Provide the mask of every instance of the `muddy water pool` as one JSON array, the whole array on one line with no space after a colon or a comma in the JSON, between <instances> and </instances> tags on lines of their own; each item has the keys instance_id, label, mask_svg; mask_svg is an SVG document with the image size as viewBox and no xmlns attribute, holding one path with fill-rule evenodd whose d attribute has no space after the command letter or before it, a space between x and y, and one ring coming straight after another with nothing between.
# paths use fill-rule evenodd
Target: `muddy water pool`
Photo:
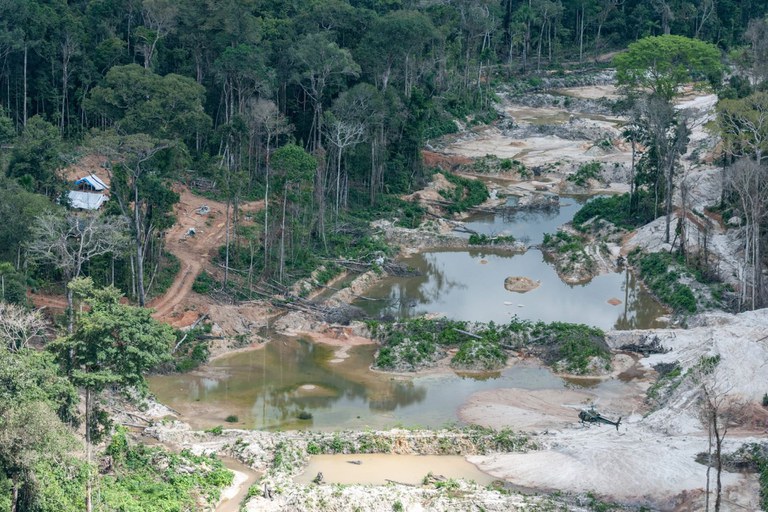
<instances>
[{"instance_id":1,"label":"muddy water pool","mask_svg":"<svg viewBox=\"0 0 768 512\"><path fill-rule=\"evenodd\" d=\"M295 478L296 483L309 484L321 471L326 483L384 485L391 481L411 485L421 485L425 476L431 473L450 479L460 478L469 481L473 481L481 485L487 485L493 482L494 478L478 469L462 456L435 456L380 454L359 454L353 455L337 454L335 455L318 455L312 456L304 472Z\"/></svg>"},{"instance_id":2,"label":"muddy water pool","mask_svg":"<svg viewBox=\"0 0 768 512\"><path fill-rule=\"evenodd\" d=\"M339 363L331 363L335 348L301 339L277 337L261 349L232 354L215 360L202 369L185 374L150 377L150 388L161 402L174 408L195 428L207 428L217 425L252 429L309 429L324 430L386 428L398 426L435 428L458 422L458 409L474 392L499 388L516 388L526 390L580 388L596 395L621 393L632 385L618 380L588 382L584 387L568 381L533 363L522 362L501 371L476 375L464 375L448 372L413 377L392 375L369 370L376 347L369 345L351 347L348 358ZM237 415L238 422L225 423L229 415ZM301 413L312 418L299 419Z\"/></svg>"},{"instance_id":3,"label":"muddy water pool","mask_svg":"<svg viewBox=\"0 0 768 512\"><path fill-rule=\"evenodd\" d=\"M349 347L347 358L336 358L336 348L295 338L272 336L269 343L257 350L229 354L196 371L181 375L154 376L149 385L160 401L176 409L195 429L223 425L235 428L340 430L345 429L387 428L398 426L434 428L458 422L458 410L474 392L503 388L529 390L579 388L597 396L630 394L634 383L618 380L572 383L535 364L520 363L499 372L481 375L462 375L446 372L417 376L398 376L370 371L375 345ZM357 303L375 318L385 315L402 318L435 312L463 320L506 322L514 316L533 320L579 322L610 330L662 326L657 318L665 312L628 272L598 276L586 285L567 285L560 280L555 271L538 250L532 249L522 254L480 249L457 251L431 251L413 256L405 262L423 271L423 276L385 279L365 295L380 299ZM563 197L560 210L509 216L480 216L469 219L470 228L493 235L511 225L513 235L538 244L545 232L554 232L558 226L571 219L583 200ZM521 294L507 291L503 285L506 276L523 275L541 282L537 289ZM607 300L616 298L621 302L614 307Z\"/></svg>"}]
</instances>

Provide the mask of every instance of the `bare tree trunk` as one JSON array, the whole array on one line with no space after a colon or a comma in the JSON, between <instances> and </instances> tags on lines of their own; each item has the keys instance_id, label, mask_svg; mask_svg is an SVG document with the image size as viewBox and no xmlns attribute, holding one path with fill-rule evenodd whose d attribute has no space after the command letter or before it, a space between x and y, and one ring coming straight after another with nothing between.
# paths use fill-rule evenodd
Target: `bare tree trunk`
<instances>
[{"instance_id":1,"label":"bare tree trunk","mask_svg":"<svg viewBox=\"0 0 768 512\"><path fill-rule=\"evenodd\" d=\"M224 280L224 286L226 289L228 282L229 265L230 243L230 207L231 201L229 191L228 194L226 207L225 234L225 257Z\"/></svg>"},{"instance_id":2,"label":"bare tree trunk","mask_svg":"<svg viewBox=\"0 0 768 512\"><path fill-rule=\"evenodd\" d=\"M716 489L715 512L720 512L721 502L722 483L721 479L722 467L722 448L723 438L725 434L725 431L721 432L718 422L717 414L713 414L713 431L715 435L715 445L716 467Z\"/></svg>"},{"instance_id":3,"label":"bare tree trunk","mask_svg":"<svg viewBox=\"0 0 768 512\"><path fill-rule=\"evenodd\" d=\"M138 183L134 181L134 218L136 233L136 268L137 282L138 300L141 307L145 307L144 267L144 249L145 243L143 230L140 221L140 207L138 195Z\"/></svg>"},{"instance_id":4,"label":"bare tree trunk","mask_svg":"<svg viewBox=\"0 0 768 512\"><path fill-rule=\"evenodd\" d=\"M279 280L282 284L284 276L285 252L285 224L287 201L287 196L288 184L286 183L284 187L283 200L282 216L281 225L281 240L280 253L279 276Z\"/></svg>"},{"instance_id":5,"label":"bare tree trunk","mask_svg":"<svg viewBox=\"0 0 768 512\"><path fill-rule=\"evenodd\" d=\"M705 512L709 512L710 492L710 477L712 461L712 424L710 420L708 423L708 458L706 476L706 483L705 506Z\"/></svg>"},{"instance_id":6,"label":"bare tree trunk","mask_svg":"<svg viewBox=\"0 0 768 512\"><path fill-rule=\"evenodd\" d=\"M11 512L17 512L18 508L19 489L19 485L15 478L12 480L13 484L12 491Z\"/></svg>"},{"instance_id":7,"label":"bare tree trunk","mask_svg":"<svg viewBox=\"0 0 768 512\"><path fill-rule=\"evenodd\" d=\"M87 473L86 484L86 512L92 512L92 485L91 464L92 456L90 415L91 417L91 392L89 388L85 388L85 413L86 417L85 424L86 460L87 464L86 469Z\"/></svg>"},{"instance_id":8,"label":"bare tree trunk","mask_svg":"<svg viewBox=\"0 0 768 512\"><path fill-rule=\"evenodd\" d=\"M22 119L24 128L26 127L28 118L27 109L28 79L27 81L28 59L28 46L25 42L24 46L23 57L23 115Z\"/></svg>"},{"instance_id":9,"label":"bare tree trunk","mask_svg":"<svg viewBox=\"0 0 768 512\"><path fill-rule=\"evenodd\" d=\"M584 30L585 4L582 2L581 9L579 28L579 62L582 63L583 61L583 42Z\"/></svg>"},{"instance_id":10,"label":"bare tree trunk","mask_svg":"<svg viewBox=\"0 0 768 512\"><path fill-rule=\"evenodd\" d=\"M67 314L67 331L70 335L73 331L74 318L73 303L73 292L68 285L70 284L68 280L66 284Z\"/></svg>"},{"instance_id":11,"label":"bare tree trunk","mask_svg":"<svg viewBox=\"0 0 768 512\"><path fill-rule=\"evenodd\" d=\"M269 246L270 248L269 239L269 165L267 161L266 170L266 182L264 199L265 203L264 214L264 241L263 245L264 255L264 273L266 274L269 264Z\"/></svg>"}]
</instances>

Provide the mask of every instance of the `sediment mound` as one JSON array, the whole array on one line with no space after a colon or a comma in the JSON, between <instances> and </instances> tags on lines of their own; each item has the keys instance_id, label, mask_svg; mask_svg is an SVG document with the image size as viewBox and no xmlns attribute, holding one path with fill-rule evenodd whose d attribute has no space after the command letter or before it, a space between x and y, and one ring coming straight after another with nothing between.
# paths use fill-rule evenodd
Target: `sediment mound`
<instances>
[{"instance_id":1,"label":"sediment mound","mask_svg":"<svg viewBox=\"0 0 768 512\"><path fill-rule=\"evenodd\" d=\"M511 276L506 278L504 283L505 289L512 292L523 293L536 289L540 286L540 281L535 281L527 277Z\"/></svg>"}]
</instances>

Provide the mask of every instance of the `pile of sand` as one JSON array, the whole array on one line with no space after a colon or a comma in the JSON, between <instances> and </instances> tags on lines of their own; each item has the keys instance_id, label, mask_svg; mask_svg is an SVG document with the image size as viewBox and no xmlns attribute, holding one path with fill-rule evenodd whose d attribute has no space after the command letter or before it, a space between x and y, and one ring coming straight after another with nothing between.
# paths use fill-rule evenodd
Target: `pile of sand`
<instances>
[{"instance_id":1,"label":"pile of sand","mask_svg":"<svg viewBox=\"0 0 768 512\"><path fill-rule=\"evenodd\" d=\"M527 277L511 276L505 279L504 285L505 289L512 292L523 293L536 289L540 286L540 281L535 281Z\"/></svg>"}]
</instances>

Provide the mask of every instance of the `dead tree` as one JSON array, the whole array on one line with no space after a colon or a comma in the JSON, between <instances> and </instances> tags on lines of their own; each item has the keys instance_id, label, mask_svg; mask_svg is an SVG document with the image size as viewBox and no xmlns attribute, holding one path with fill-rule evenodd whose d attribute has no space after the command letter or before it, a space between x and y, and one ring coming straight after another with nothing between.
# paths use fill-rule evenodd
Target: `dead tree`
<instances>
[{"instance_id":1,"label":"dead tree","mask_svg":"<svg viewBox=\"0 0 768 512\"><path fill-rule=\"evenodd\" d=\"M30 341L44 333L46 327L46 323L39 310L28 312L19 306L0 302L0 341L3 342L10 351L14 352L28 347Z\"/></svg>"},{"instance_id":2,"label":"dead tree","mask_svg":"<svg viewBox=\"0 0 768 512\"><path fill-rule=\"evenodd\" d=\"M708 451L706 493L706 503L705 510L709 511L710 493L710 473L713 465L716 471L714 512L719 512L721 508L722 496L723 445L730 428L737 423L738 419L743 415L745 404L740 400L730 394L731 388L725 386L718 380L716 362L712 364L703 361L699 366L697 378L701 386L701 391L699 405L699 416L701 421L707 429L709 442Z\"/></svg>"},{"instance_id":3,"label":"dead tree","mask_svg":"<svg viewBox=\"0 0 768 512\"><path fill-rule=\"evenodd\" d=\"M749 304L751 309L755 309L761 306L763 295L762 270L763 266L762 241L761 234L762 228L768 219L768 167L748 158L743 158L730 168L727 183L728 189L736 194L738 207L744 219L743 226L744 251L742 279L741 302Z\"/></svg>"},{"instance_id":4,"label":"dead tree","mask_svg":"<svg viewBox=\"0 0 768 512\"><path fill-rule=\"evenodd\" d=\"M37 262L51 264L62 273L65 283L67 302L68 332L72 332L73 322L73 296L68 284L74 279L81 276L84 265L95 257L105 254L115 252L127 244L127 221L122 217L108 217L91 214L80 215L70 214L63 216L52 213L45 213L37 217L31 228L31 236L27 248L30 259Z\"/></svg>"}]
</instances>

